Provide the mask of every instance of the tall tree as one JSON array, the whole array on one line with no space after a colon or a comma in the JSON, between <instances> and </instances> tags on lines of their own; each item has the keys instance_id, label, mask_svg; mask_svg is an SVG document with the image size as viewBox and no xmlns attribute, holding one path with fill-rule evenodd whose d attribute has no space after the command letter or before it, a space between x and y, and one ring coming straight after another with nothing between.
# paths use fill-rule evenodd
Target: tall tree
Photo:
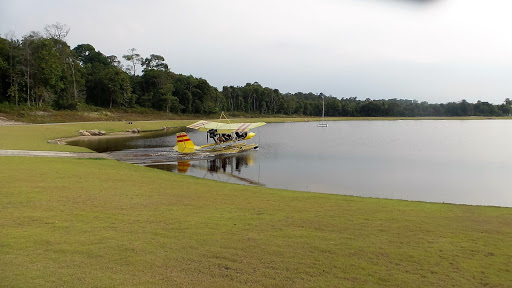
<instances>
[{"instance_id":1,"label":"tall tree","mask_svg":"<svg viewBox=\"0 0 512 288\"><path fill-rule=\"evenodd\" d=\"M77 58L84 67L90 65L94 64L105 65L109 65L110 63L107 57L100 52L101 51L96 51L95 47L94 47L90 44L80 44L73 48L73 50Z\"/></svg>"},{"instance_id":2,"label":"tall tree","mask_svg":"<svg viewBox=\"0 0 512 288\"><path fill-rule=\"evenodd\" d=\"M64 73L65 63L55 48L54 44L51 39L44 38L34 39L32 45L33 77L33 102L38 106L45 104L51 105L52 101L64 96L67 84L64 80L65 78Z\"/></svg>"},{"instance_id":3,"label":"tall tree","mask_svg":"<svg viewBox=\"0 0 512 288\"><path fill-rule=\"evenodd\" d=\"M81 44L73 49L81 63L86 73L86 102L90 104L102 107L128 107L134 105L135 101L135 95L131 93L132 89L130 83L130 76L117 66L117 57L108 57L98 51L90 44Z\"/></svg>"},{"instance_id":4,"label":"tall tree","mask_svg":"<svg viewBox=\"0 0 512 288\"><path fill-rule=\"evenodd\" d=\"M154 54L152 54L148 57L142 60L141 64L144 66L144 70L152 69L159 70L168 71L168 65L164 62L165 60L163 56Z\"/></svg>"},{"instance_id":5,"label":"tall tree","mask_svg":"<svg viewBox=\"0 0 512 288\"><path fill-rule=\"evenodd\" d=\"M18 86L21 80L21 72L19 71L20 51L21 42L15 37L15 33L12 31L8 33L4 43L6 43L8 47L8 65L8 83L9 87L7 90L7 96L10 100L12 104L13 102L17 107L19 104L19 90Z\"/></svg>"},{"instance_id":6,"label":"tall tree","mask_svg":"<svg viewBox=\"0 0 512 288\"><path fill-rule=\"evenodd\" d=\"M108 55L110 56L106 56L110 64L117 67L118 68L122 70L123 68L123 66L121 62L117 57L118 56L112 55Z\"/></svg>"},{"instance_id":7,"label":"tall tree","mask_svg":"<svg viewBox=\"0 0 512 288\"><path fill-rule=\"evenodd\" d=\"M77 74L76 72L77 68L82 67L78 65L77 66L78 62L76 59L76 58L69 56L71 57L66 58L66 60L69 65L71 69L72 74L73 86L73 92L75 104L77 105L79 100L77 82Z\"/></svg>"},{"instance_id":8,"label":"tall tree","mask_svg":"<svg viewBox=\"0 0 512 288\"><path fill-rule=\"evenodd\" d=\"M50 38L50 40L53 45L54 50L58 53L59 59L59 65L61 73L60 78L62 82L62 89L56 96L56 100L52 105L61 109L75 109L82 100L83 92L84 88L83 69L79 62L75 51L70 49L69 45L63 40L55 38Z\"/></svg>"},{"instance_id":9,"label":"tall tree","mask_svg":"<svg viewBox=\"0 0 512 288\"><path fill-rule=\"evenodd\" d=\"M44 28L45 35L49 38L57 39L60 40L64 40L67 36L70 30L70 28L65 24L59 23L61 22L56 22L56 23L48 25L47 24Z\"/></svg>"},{"instance_id":10,"label":"tall tree","mask_svg":"<svg viewBox=\"0 0 512 288\"><path fill-rule=\"evenodd\" d=\"M164 105L167 113L171 112L175 113L179 113L179 112L182 107L179 103L179 99L178 98L173 96L174 87L172 84L168 84L161 88L162 93L161 100L161 101Z\"/></svg>"},{"instance_id":11,"label":"tall tree","mask_svg":"<svg viewBox=\"0 0 512 288\"><path fill-rule=\"evenodd\" d=\"M113 105L126 107L133 103L132 98L129 76L121 70L113 66L111 66L105 69L104 69L100 76L104 81L105 88L106 93L109 97L109 108L113 108Z\"/></svg>"},{"instance_id":12,"label":"tall tree","mask_svg":"<svg viewBox=\"0 0 512 288\"><path fill-rule=\"evenodd\" d=\"M131 71L134 77L135 75L136 77L136 66L142 63L143 59L140 54L136 53L136 49L134 48L128 49L128 51L129 54L121 56L124 58L124 59L130 62L131 62L132 66L128 69L130 73Z\"/></svg>"},{"instance_id":13,"label":"tall tree","mask_svg":"<svg viewBox=\"0 0 512 288\"><path fill-rule=\"evenodd\" d=\"M7 95L7 92L9 88L13 84L9 85L9 81L10 75L8 60L9 48L9 43L6 39L0 38L0 102L2 102L8 99L4 99L4 95L8 96Z\"/></svg>"},{"instance_id":14,"label":"tall tree","mask_svg":"<svg viewBox=\"0 0 512 288\"><path fill-rule=\"evenodd\" d=\"M31 106L31 97L32 89L31 91L33 61L32 56L32 44L38 40L42 38L41 33L33 31L23 37L22 44L22 62L21 67L23 72L25 76L26 94L27 102L27 106Z\"/></svg>"}]
</instances>

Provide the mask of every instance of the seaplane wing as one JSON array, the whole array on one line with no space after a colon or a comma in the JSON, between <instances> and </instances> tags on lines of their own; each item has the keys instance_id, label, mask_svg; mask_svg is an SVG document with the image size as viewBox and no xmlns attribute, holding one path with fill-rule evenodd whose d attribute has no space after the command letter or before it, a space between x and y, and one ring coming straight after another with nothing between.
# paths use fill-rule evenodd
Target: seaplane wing
<instances>
[{"instance_id":1,"label":"seaplane wing","mask_svg":"<svg viewBox=\"0 0 512 288\"><path fill-rule=\"evenodd\" d=\"M216 129L218 134L219 133L246 132L257 127L262 126L266 124L265 122L245 123L225 123L215 122L202 120L187 126L188 128L192 128L204 132L206 132L212 129Z\"/></svg>"}]
</instances>

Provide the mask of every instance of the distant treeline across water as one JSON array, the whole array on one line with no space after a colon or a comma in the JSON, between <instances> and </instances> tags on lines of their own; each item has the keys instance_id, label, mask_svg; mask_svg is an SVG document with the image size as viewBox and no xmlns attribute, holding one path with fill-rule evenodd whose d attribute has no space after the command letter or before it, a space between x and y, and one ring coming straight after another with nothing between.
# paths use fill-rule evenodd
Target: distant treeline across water
<instances>
[{"instance_id":1,"label":"distant treeline across water","mask_svg":"<svg viewBox=\"0 0 512 288\"><path fill-rule=\"evenodd\" d=\"M224 86L221 91L209 84L207 80L189 75L178 74L170 70L163 57L154 53L145 58L138 54L134 48L128 50L127 54L122 56L130 65L123 65L116 55L105 55L89 44L81 44L71 49L64 39L69 31L66 25L56 23L45 27L45 33L32 32L19 39L12 37L0 38L0 104L4 107L20 106L43 107L58 110L73 110L85 104L98 107L113 108L135 108L139 107L179 114L214 114L222 111L264 115L291 115L320 116L322 112L322 98L325 102L325 116L367 117L380 116L412 117L417 116L509 116L512 110L512 101L507 98L503 104L497 105L485 102L470 103L464 100L442 104L433 104L411 100L396 99L380 100L361 100L354 97L340 99L322 94L306 93L282 93L277 89L262 86L258 82L248 83L244 86Z\"/></svg>"}]
</instances>

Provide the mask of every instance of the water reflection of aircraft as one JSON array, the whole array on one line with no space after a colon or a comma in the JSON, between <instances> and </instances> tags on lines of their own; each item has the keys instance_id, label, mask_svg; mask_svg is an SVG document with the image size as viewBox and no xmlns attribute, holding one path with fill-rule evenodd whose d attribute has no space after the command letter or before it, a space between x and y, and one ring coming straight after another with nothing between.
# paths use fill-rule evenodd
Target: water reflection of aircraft
<instances>
[{"instance_id":1,"label":"water reflection of aircraft","mask_svg":"<svg viewBox=\"0 0 512 288\"><path fill-rule=\"evenodd\" d=\"M190 162L191 161L178 161L177 168L178 172L181 173L186 173L191 165Z\"/></svg>"},{"instance_id":2,"label":"water reflection of aircraft","mask_svg":"<svg viewBox=\"0 0 512 288\"><path fill-rule=\"evenodd\" d=\"M219 174L227 176L249 184L263 186L265 185L259 182L239 175L243 168L246 167L252 166L254 162L253 156L249 153L243 153L236 156L228 156L217 158L207 160L207 164L206 167L201 165L193 164L189 161L178 161L177 167L178 173L187 173L190 167L208 172L211 174ZM153 167L157 167L161 169L157 164ZM166 170L172 170L170 169L163 169Z\"/></svg>"},{"instance_id":3,"label":"water reflection of aircraft","mask_svg":"<svg viewBox=\"0 0 512 288\"><path fill-rule=\"evenodd\" d=\"M229 122L227 123L214 122L201 120L186 127L196 129L202 132L206 132L207 140L212 139L214 143L198 146L193 143L185 132L177 133L177 144L173 149L181 153L192 153L198 150L209 153L218 154L236 153L258 148L258 144L248 144L243 141L253 138L256 134L248 131L252 129L266 124L265 122L247 123L230 123L226 116L222 112L221 117L223 116Z\"/></svg>"},{"instance_id":4,"label":"water reflection of aircraft","mask_svg":"<svg viewBox=\"0 0 512 288\"><path fill-rule=\"evenodd\" d=\"M244 154L239 156L233 157L225 157L208 160L208 172L219 172L222 168L222 171L226 173L227 167L230 167L231 172L236 171L240 173L243 167L252 166L253 162L252 157L247 154Z\"/></svg>"}]
</instances>

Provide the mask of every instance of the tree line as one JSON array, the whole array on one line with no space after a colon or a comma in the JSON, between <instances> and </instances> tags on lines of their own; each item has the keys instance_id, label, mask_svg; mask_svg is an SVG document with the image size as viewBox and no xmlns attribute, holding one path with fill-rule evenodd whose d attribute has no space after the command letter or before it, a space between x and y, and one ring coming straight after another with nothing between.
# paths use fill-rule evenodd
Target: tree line
<instances>
[{"instance_id":1,"label":"tree line","mask_svg":"<svg viewBox=\"0 0 512 288\"><path fill-rule=\"evenodd\" d=\"M418 116L506 116L512 113L512 101L507 98L503 104L497 105L485 102L470 103L464 100L442 104L433 104L404 99L360 100L354 97L340 99L329 95L310 93L282 93L277 89L262 86L258 82L248 83L244 86L224 86L221 91L209 84L205 79L179 74L172 71L161 55L153 54L143 58L134 47L121 57L129 64L124 66L117 56L103 54L90 44L81 44L72 48L64 41L70 30L66 25L57 23L45 26L43 32L31 32L17 40L12 33L4 38L0 37L0 102L10 106L47 107L58 110L76 110L85 105L109 108L135 108L139 107L179 114L200 114L209 115L223 111L262 115L291 115L318 116L322 114L322 105L324 104L326 116L368 117L385 116L407 117Z\"/></svg>"}]
</instances>

